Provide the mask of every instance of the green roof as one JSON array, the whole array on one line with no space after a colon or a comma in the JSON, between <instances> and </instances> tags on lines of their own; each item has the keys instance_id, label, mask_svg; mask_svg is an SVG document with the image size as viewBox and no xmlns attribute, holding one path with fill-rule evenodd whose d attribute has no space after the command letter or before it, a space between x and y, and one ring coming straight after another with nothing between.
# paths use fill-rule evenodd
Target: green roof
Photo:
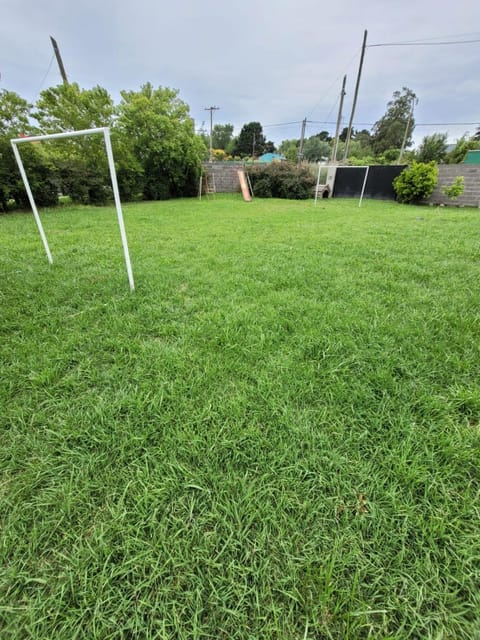
<instances>
[{"instance_id":1,"label":"green roof","mask_svg":"<svg viewBox=\"0 0 480 640\"><path fill-rule=\"evenodd\" d=\"M468 150L464 161L464 163L471 164L480 164L480 150L470 150L469 152Z\"/></svg>"}]
</instances>

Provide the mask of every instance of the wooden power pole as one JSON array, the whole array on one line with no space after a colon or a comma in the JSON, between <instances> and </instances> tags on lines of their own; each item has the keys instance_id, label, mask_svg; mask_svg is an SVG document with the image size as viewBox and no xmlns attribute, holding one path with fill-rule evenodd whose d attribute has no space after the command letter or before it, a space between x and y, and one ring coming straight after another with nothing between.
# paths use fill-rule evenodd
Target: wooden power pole
<instances>
[{"instance_id":1,"label":"wooden power pole","mask_svg":"<svg viewBox=\"0 0 480 640\"><path fill-rule=\"evenodd\" d=\"M219 107L215 106L211 106L207 108L204 109L210 112L210 150L209 157L211 163L213 160L212 136L213 134L213 111L218 110L219 110Z\"/></svg>"},{"instance_id":2,"label":"wooden power pole","mask_svg":"<svg viewBox=\"0 0 480 640\"><path fill-rule=\"evenodd\" d=\"M336 126L336 131L335 136L334 147L332 155L332 164L336 164L338 147L339 142L340 130L342 115L343 108L344 98L346 94L345 89L347 76L345 75L343 79L342 87L340 97L340 101L338 114Z\"/></svg>"},{"instance_id":3,"label":"wooden power pole","mask_svg":"<svg viewBox=\"0 0 480 640\"><path fill-rule=\"evenodd\" d=\"M69 84L65 69L63 63L58 45L55 39L51 35L50 37L57 61L64 85L68 85Z\"/></svg>"},{"instance_id":4,"label":"wooden power pole","mask_svg":"<svg viewBox=\"0 0 480 640\"><path fill-rule=\"evenodd\" d=\"M347 159L352 131L352 129L355 112L361 77L366 47L367 37L368 32L365 29L364 34L361 55L357 77L353 101L352 108L346 140L345 142L344 161Z\"/></svg>"},{"instance_id":5,"label":"wooden power pole","mask_svg":"<svg viewBox=\"0 0 480 640\"><path fill-rule=\"evenodd\" d=\"M304 146L305 134L307 119L306 117L302 122L301 134L299 147L298 156L298 164L301 164L303 160L304 155L303 150Z\"/></svg>"}]
</instances>

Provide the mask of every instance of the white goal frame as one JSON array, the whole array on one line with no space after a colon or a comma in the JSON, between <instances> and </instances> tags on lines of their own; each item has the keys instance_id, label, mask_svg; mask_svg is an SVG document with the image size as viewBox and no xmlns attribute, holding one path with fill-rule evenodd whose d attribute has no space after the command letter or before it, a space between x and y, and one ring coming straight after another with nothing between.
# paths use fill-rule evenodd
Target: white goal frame
<instances>
[{"instance_id":1,"label":"white goal frame","mask_svg":"<svg viewBox=\"0 0 480 640\"><path fill-rule=\"evenodd\" d=\"M133 291L135 288L127 240L124 223L116 174L113 157L110 135L110 131L108 127L97 128L50 134L41 135L10 139L13 150L24 184L39 232L46 252L49 263L52 264L53 260L32 192L25 171L17 145L21 143L80 136L86 136L94 134L103 134L108 161L113 192L114 196L123 249L130 289Z\"/></svg>"},{"instance_id":2,"label":"white goal frame","mask_svg":"<svg viewBox=\"0 0 480 640\"><path fill-rule=\"evenodd\" d=\"M318 171L316 188L315 193L315 199L314 203L317 204L319 184L320 184L320 175L322 169L327 169L327 176L329 169L335 169L335 176L333 182L335 182L336 174L336 170L340 168L343 169L366 169L365 174L361 192L358 207L361 207L368 177L370 167L365 165L364 166L346 165L320 165L320 162ZM331 195L333 195L333 185L332 187Z\"/></svg>"}]
</instances>

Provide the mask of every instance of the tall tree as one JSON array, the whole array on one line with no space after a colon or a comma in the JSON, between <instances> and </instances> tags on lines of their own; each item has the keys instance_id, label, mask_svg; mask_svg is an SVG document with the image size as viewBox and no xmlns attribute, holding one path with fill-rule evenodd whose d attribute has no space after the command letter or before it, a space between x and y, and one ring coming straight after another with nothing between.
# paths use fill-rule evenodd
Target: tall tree
<instances>
[{"instance_id":1,"label":"tall tree","mask_svg":"<svg viewBox=\"0 0 480 640\"><path fill-rule=\"evenodd\" d=\"M413 115L413 106L418 103L418 99L413 91L407 87L403 87L402 91L395 91L392 100L388 102L385 115L373 125L372 140L372 147L375 154L381 154L390 149L400 149L405 138L405 147L412 145L412 134L414 129L415 123Z\"/></svg>"},{"instance_id":2,"label":"tall tree","mask_svg":"<svg viewBox=\"0 0 480 640\"><path fill-rule=\"evenodd\" d=\"M111 196L108 167L102 136L83 136L42 143L42 147L56 168L61 191L79 202L102 204ZM43 133L52 133L96 128L113 125L115 105L107 90L99 86L88 89L80 88L77 83L59 85L42 91L33 111L33 115Z\"/></svg>"},{"instance_id":3,"label":"tall tree","mask_svg":"<svg viewBox=\"0 0 480 640\"><path fill-rule=\"evenodd\" d=\"M325 158L329 158L332 152L331 145L326 141L321 139L318 135L315 135L310 137L305 141L304 146L304 157L307 161L311 162L315 162L320 161Z\"/></svg>"},{"instance_id":4,"label":"tall tree","mask_svg":"<svg viewBox=\"0 0 480 640\"><path fill-rule=\"evenodd\" d=\"M266 141L263 132L262 125L258 122L251 122L244 125L241 130L235 144L234 151L235 155L243 157L249 156L256 157L264 153Z\"/></svg>"},{"instance_id":5,"label":"tall tree","mask_svg":"<svg viewBox=\"0 0 480 640\"><path fill-rule=\"evenodd\" d=\"M446 160L447 152L447 133L433 133L435 134L425 136L422 141L417 151L416 156L417 161L425 163L427 162L434 161L438 163L444 162Z\"/></svg>"},{"instance_id":6,"label":"tall tree","mask_svg":"<svg viewBox=\"0 0 480 640\"><path fill-rule=\"evenodd\" d=\"M215 124L213 128L212 135L212 147L216 149L221 149L226 150L233 138L233 134L234 126L231 124Z\"/></svg>"},{"instance_id":7,"label":"tall tree","mask_svg":"<svg viewBox=\"0 0 480 640\"><path fill-rule=\"evenodd\" d=\"M34 116L44 133L53 133L61 131L69 131L108 126L112 125L115 109L113 101L107 90L99 86L95 86L91 89L81 89L77 83L54 86L42 91L35 107Z\"/></svg>"},{"instance_id":8,"label":"tall tree","mask_svg":"<svg viewBox=\"0 0 480 640\"><path fill-rule=\"evenodd\" d=\"M180 195L191 195L195 192L201 164L201 155L204 150L204 145L199 136L195 135L193 120L190 116L188 106L179 98L176 90L161 87L155 88L148 82L138 91L121 91L122 100L118 108L118 117L115 128L117 134L135 157L143 173L143 194L146 199L163 199Z\"/></svg>"},{"instance_id":9,"label":"tall tree","mask_svg":"<svg viewBox=\"0 0 480 640\"><path fill-rule=\"evenodd\" d=\"M14 200L18 206L28 207L28 201L24 186L13 153L10 140L26 133L34 133L33 128L29 120L31 105L17 94L7 90L0 90L0 210L7 211L9 200ZM51 170L51 167L40 145L24 144L21 150L22 159L27 171L30 185L36 201L39 206L56 204L58 188Z\"/></svg>"},{"instance_id":10,"label":"tall tree","mask_svg":"<svg viewBox=\"0 0 480 640\"><path fill-rule=\"evenodd\" d=\"M0 136L8 136L17 137L22 134L31 129L29 118L32 105L22 98L17 93L3 89L0 92Z\"/></svg>"}]
</instances>

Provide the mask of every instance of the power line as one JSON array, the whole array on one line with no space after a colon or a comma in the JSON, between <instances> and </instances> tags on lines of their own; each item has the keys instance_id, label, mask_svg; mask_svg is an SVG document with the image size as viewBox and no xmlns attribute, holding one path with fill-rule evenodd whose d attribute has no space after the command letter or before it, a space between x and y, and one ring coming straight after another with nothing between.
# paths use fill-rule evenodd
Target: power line
<instances>
[{"instance_id":1,"label":"power line","mask_svg":"<svg viewBox=\"0 0 480 640\"><path fill-rule=\"evenodd\" d=\"M43 78L37 90L35 96L39 93L42 88L45 81L51 69L52 64L55 57L55 53L52 53L52 55L46 72L45 73Z\"/></svg>"},{"instance_id":2,"label":"power line","mask_svg":"<svg viewBox=\"0 0 480 640\"><path fill-rule=\"evenodd\" d=\"M473 39L475 40L451 41L431 42L419 41L401 42L379 43L368 45L367 44L367 48L381 47L400 46L437 46L450 45L467 44L480 43L480 39Z\"/></svg>"}]
</instances>

